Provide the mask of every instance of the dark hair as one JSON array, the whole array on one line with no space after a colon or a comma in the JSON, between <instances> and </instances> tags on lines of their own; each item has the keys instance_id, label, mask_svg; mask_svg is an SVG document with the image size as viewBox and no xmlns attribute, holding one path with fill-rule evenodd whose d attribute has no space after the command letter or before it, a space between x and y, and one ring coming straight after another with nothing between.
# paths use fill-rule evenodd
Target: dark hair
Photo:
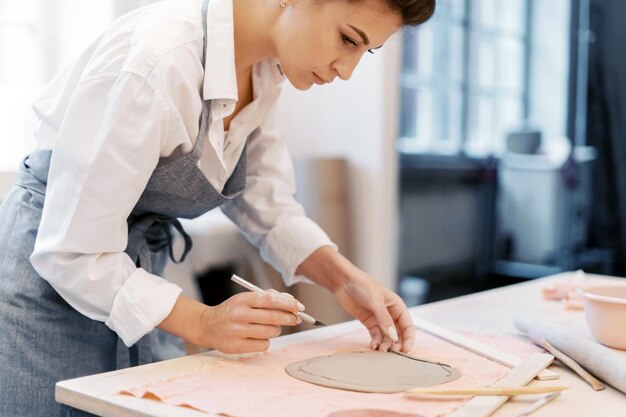
<instances>
[{"instance_id":1,"label":"dark hair","mask_svg":"<svg viewBox=\"0 0 626 417\"><path fill-rule=\"evenodd\" d=\"M402 19L403 25L408 26L417 26L425 22L434 14L436 5L436 0L383 0L391 10L397 13Z\"/></svg>"}]
</instances>

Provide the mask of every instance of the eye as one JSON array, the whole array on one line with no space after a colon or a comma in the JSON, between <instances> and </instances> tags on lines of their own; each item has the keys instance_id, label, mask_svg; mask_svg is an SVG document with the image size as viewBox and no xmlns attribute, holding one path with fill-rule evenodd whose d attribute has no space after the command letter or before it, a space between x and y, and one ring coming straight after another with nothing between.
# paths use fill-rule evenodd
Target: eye
<instances>
[{"instance_id":1,"label":"eye","mask_svg":"<svg viewBox=\"0 0 626 417\"><path fill-rule=\"evenodd\" d=\"M356 42L347 36L343 34L341 34L341 36L342 42L346 45L354 46L358 46L357 42ZM378 49L379 48L376 48L372 49L368 49L368 51L370 54L374 54L374 49Z\"/></svg>"},{"instance_id":2,"label":"eye","mask_svg":"<svg viewBox=\"0 0 626 417\"><path fill-rule=\"evenodd\" d=\"M341 38L343 43L347 45L357 46L357 43L347 36L343 34L341 34Z\"/></svg>"}]
</instances>

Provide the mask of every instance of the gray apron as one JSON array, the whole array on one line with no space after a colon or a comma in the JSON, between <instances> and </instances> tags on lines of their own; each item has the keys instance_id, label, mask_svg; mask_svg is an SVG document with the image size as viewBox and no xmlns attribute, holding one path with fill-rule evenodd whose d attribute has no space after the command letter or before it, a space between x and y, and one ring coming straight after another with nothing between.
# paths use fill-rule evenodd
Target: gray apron
<instances>
[{"instance_id":1,"label":"gray apron","mask_svg":"<svg viewBox=\"0 0 626 417\"><path fill-rule=\"evenodd\" d=\"M57 381L153 362L151 345L171 336L155 330L128 349L111 329L103 323L84 316L68 305L48 283L36 273L29 260L33 250L44 203L49 165L54 155L51 151L35 151L24 160L14 185L0 207L0 417L72 415L88 415L82 412L62 407L54 401L54 386ZM128 219L129 229L128 245L125 251L137 265L156 275L162 274L168 255L176 262L182 260L191 247L191 241L176 218L194 218L234 198L244 191L246 178L246 149L221 193L212 186L197 165L207 136L210 102L203 100L199 135L192 152L177 158L162 159L152 174L146 187ZM172 234L177 232L185 238L185 249L180 259L174 259L172 251ZM204 45L206 50L206 13L208 0L203 5Z\"/></svg>"}]
</instances>

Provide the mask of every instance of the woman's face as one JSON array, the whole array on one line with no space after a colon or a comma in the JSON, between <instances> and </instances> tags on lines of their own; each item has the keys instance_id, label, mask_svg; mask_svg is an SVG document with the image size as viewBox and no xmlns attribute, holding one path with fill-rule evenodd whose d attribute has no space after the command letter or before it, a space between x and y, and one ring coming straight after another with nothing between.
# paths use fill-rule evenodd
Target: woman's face
<instances>
[{"instance_id":1,"label":"woman's face","mask_svg":"<svg viewBox=\"0 0 626 417\"><path fill-rule=\"evenodd\" d=\"M285 8L281 10L273 35L275 48L283 71L293 86L301 90L306 90L314 84L322 84L333 81L337 77L347 81L364 53L382 46L387 39L401 27L401 18L395 13L389 10L382 0L366 0L351 2L344 0L290 0Z\"/></svg>"}]
</instances>

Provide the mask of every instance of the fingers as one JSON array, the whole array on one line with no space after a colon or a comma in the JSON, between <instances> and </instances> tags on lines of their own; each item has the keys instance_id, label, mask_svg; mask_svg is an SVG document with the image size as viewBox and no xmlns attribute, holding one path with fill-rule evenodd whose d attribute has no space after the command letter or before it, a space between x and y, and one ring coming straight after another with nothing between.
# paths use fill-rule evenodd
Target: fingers
<instances>
[{"instance_id":1,"label":"fingers","mask_svg":"<svg viewBox=\"0 0 626 417\"><path fill-rule=\"evenodd\" d=\"M250 302L249 306L253 308L258 308L280 310L288 311L294 313L294 314L300 311L304 311L304 305L301 303L290 294L286 293L282 293L275 290L268 290L264 294L250 293Z\"/></svg>"},{"instance_id":2,"label":"fingers","mask_svg":"<svg viewBox=\"0 0 626 417\"><path fill-rule=\"evenodd\" d=\"M363 324L367 327L371 337L370 348L384 351L393 350L400 351L407 353L411 350L415 342L415 328L410 314L403 301L398 297L394 304L387 307L388 312L394 323L393 327L399 335L398 339L394 342L389 332L384 333L379 324L378 317L373 314L363 320Z\"/></svg>"},{"instance_id":3,"label":"fingers","mask_svg":"<svg viewBox=\"0 0 626 417\"><path fill-rule=\"evenodd\" d=\"M251 324L246 326L244 334L246 339L253 339L268 340L280 336L281 332L281 327L279 326L259 324Z\"/></svg>"},{"instance_id":4,"label":"fingers","mask_svg":"<svg viewBox=\"0 0 626 417\"><path fill-rule=\"evenodd\" d=\"M273 310L257 308L247 310L246 316L242 317L248 323L282 326L294 326L299 324L303 321L301 318L290 312L278 310Z\"/></svg>"},{"instance_id":5,"label":"fingers","mask_svg":"<svg viewBox=\"0 0 626 417\"><path fill-rule=\"evenodd\" d=\"M301 323L301 319L295 314L304 308L294 297L288 294L274 291L261 294L253 292L238 293L219 305L210 309L207 317L203 322L204 331L215 336L211 338L211 347L226 353L243 353L263 351L269 349L269 339L279 336L281 332L281 326L291 326Z\"/></svg>"},{"instance_id":6,"label":"fingers","mask_svg":"<svg viewBox=\"0 0 626 417\"><path fill-rule=\"evenodd\" d=\"M371 328L368 328L371 337L370 348L373 350L377 350L381 343L383 339L383 335L378 326L375 326Z\"/></svg>"},{"instance_id":7,"label":"fingers","mask_svg":"<svg viewBox=\"0 0 626 417\"><path fill-rule=\"evenodd\" d=\"M415 326L409 313L406 307L403 312L400 316L398 320L398 326L400 329L402 337L402 343L401 352L408 353L412 349L415 343Z\"/></svg>"},{"instance_id":8,"label":"fingers","mask_svg":"<svg viewBox=\"0 0 626 417\"><path fill-rule=\"evenodd\" d=\"M244 353L259 352L268 350L270 346L270 339L280 336L281 332L281 326L258 324L247 324L239 328L237 332L237 337L229 344L228 351L223 351L226 353Z\"/></svg>"},{"instance_id":9,"label":"fingers","mask_svg":"<svg viewBox=\"0 0 626 417\"><path fill-rule=\"evenodd\" d=\"M247 339L242 345L242 351L237 353L263 352L268 350L270 346L269 340L261 339Z\"/></svg>"},{"instance_id":10,"label":"fingers","mask_svg":"<svg viewBox=\"0 0 626 417\"><path fill-rule=\"evenodd\" d=\"M298 312L297 304L297 300L291 296L287 297L285 293L267 294L260 294L248 292L235 295L229 299L230 308L228 313L231 321L247 324L263 324L281 326L293 326L301 323L302 319L295 314Z\"/></svg>"},{"instance_id":11,"label":"fingers","mask_svg":"<svg viewBox=\"0 0 626 417\"><path fill-rule=\"evenodd\" d=\"M389 307L390 311L396 322L396 327L400 330L401 344L401 352L407 353L411 350L415 342L415 327L409 311L403 301L398 297L397 302Z\"/></svg>"},{"instance_id":12,"label":"fingers","mask_svg":"<svg viewBox=\"0 0 626 417\"><path fill-rule=\"evenodd\" d=\"M394 321L389 312L385 304L381 302L374 302L371 308L372 312L376 318L379 327L382 331L384 336L383 340L379 347L380 350L388 351L393 342L397 342L399 339L396 327Z\"/></svg>"},{"instance_id":13,"label":"fingers","mask_svg":"<svg viewBox=\"0 0 626 417\"><path fill-rule=\"evenodd\" d=\"M361 317L361 322L365 325L369 332L371 337L370 348L374 350L387 351L391 348L394 342L388 335L384 333L379 325L378 319L373 313L366 317Z\"/></svg>"}]
</instances>

